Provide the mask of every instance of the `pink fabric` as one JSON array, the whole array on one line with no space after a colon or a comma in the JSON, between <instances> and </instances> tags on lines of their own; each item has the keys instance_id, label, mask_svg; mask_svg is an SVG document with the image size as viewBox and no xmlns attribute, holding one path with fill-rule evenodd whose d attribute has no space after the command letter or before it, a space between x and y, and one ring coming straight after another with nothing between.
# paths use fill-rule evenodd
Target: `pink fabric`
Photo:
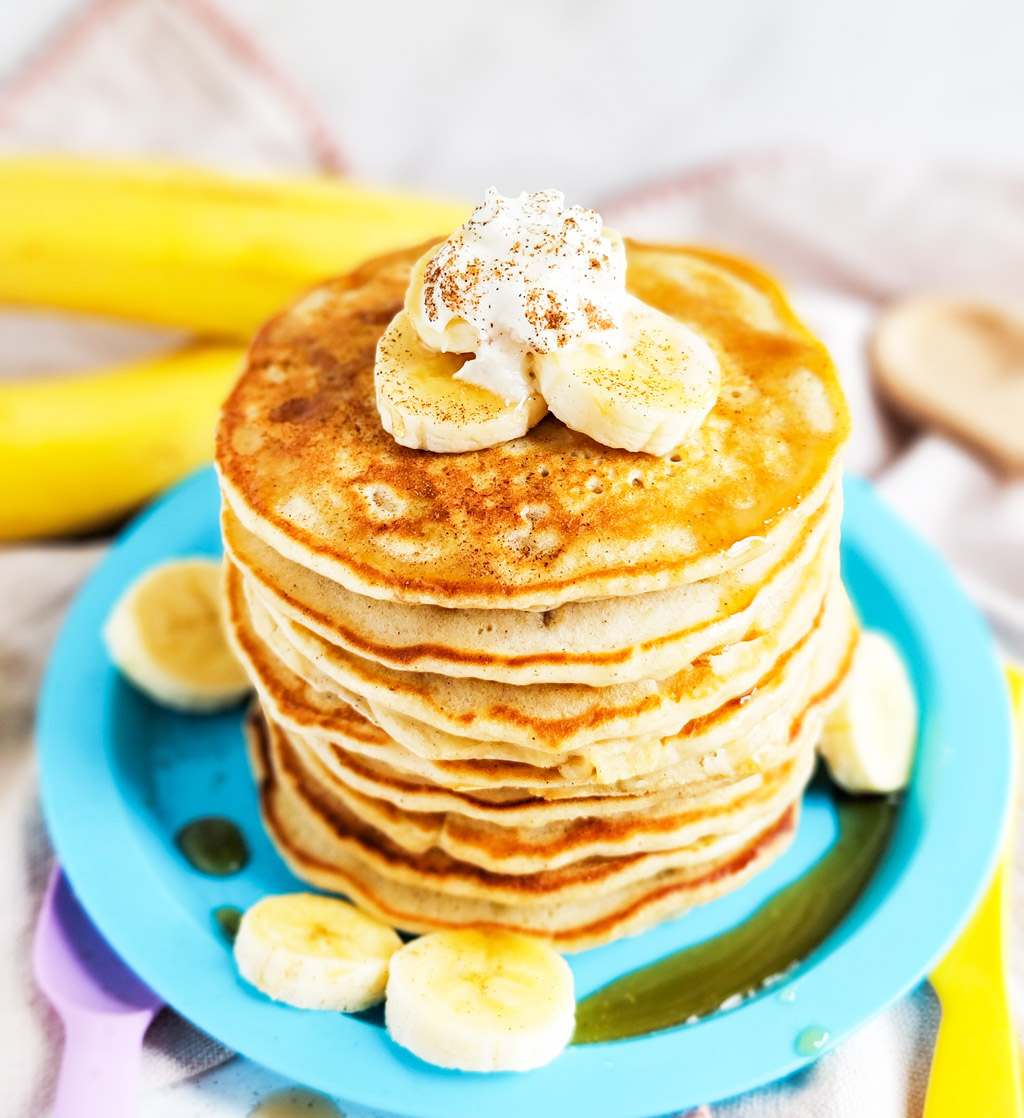
<instances>
[{"instance_id":1,"label":"pink fabric","mask_svg":"<svg viewBox=\"0 0 1024 1118\"><path fill-rule=\"evenodd\" d=\"M205 0L97 0L65 24L0 91L0 150L22 149L171 158L250 172L319 170L336 174L344 168L344 159L325 125L290 81L233 25Z\"/></svg>"}]
</instances>

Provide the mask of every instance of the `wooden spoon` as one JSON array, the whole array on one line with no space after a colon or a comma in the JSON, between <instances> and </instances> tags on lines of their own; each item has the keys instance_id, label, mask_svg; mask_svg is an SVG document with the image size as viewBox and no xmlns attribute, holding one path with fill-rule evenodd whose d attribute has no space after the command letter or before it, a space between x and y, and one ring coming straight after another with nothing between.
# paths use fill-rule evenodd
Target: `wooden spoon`
<instances>
[{"instance_id":1,"label":"wooden spoon","mask_svg":"<svg viewBox=\"0 0 1024 1118\"><path fill-rule=\"evenodd\" d=\"M905 300L893 305L880 316L871 341L871 355L879 389L898 410L915 419L939 428L967 443L1008 473L1024 474L1024 314L1005 307L931 296Z\"/></svg>"}]
</instances>

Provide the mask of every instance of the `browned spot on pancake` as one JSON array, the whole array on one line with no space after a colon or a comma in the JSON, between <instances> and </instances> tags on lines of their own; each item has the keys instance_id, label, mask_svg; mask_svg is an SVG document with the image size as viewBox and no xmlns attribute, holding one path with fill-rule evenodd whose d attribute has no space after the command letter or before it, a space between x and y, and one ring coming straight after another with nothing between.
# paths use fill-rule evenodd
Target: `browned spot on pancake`
<instances>
[{"instance_id":1,"label":"browned spot on pancake","mask_svg":"<svg viewBox=\"0 0 1024 1118\"><path fill-rule=\"evenodd\" d=\"M318 383L325 388L332 388L346 383L363 369L368 359L372 361L375 348L375 341L371 344L366 344L353 356L346 360L339 360L331 350L321 345L310 346L304 354L311 368L315 371Z\"/></svg>"},{"instance_id":2,"label":"browned spot on pancake","mask_svg":"<svg viewBox=\"0 0 1024 1118\"><path fill-rule=\"evenodd\" d=\"M317 409L317 399L313 397L292 397L271 411L269 417L272 422L296 422L311 417Z\"/></svg>"},{"instance_id":3,"label":"browned spot on pancake","mask_svg":"<svg viewBox=\"0 0 1024 1118\"><path fill-rule=\"evenodd\" d=\"M387 325L402 309L403 304L400 300L389 305L380 307L373 307L359 310L354 313L354 317L358 322L369 325Z\"/></svg>"}]
</instances>

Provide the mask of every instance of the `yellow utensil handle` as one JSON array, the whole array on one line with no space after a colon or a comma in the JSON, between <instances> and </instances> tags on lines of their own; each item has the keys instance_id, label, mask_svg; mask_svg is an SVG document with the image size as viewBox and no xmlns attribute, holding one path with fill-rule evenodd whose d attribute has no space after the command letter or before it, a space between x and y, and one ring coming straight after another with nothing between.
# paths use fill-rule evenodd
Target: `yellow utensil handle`
<instances>
[{"instance_id":1,"label":"yellow utensil handle","mask_svg":"<svg viewBox=\"0 0 1024 1118\"><path fill-rule=\"evenodd\" d=\"M1018 1044L1009 1003L1006 975L1006 923L1009 872L1013 841L1012 820L1004 852L995 876L976 913L946 957L930 976L943 1008L925 1103L925 1118L962 1118L965 1114L982 1118L1020 1118L1024 1117ZM1007 673L1018 733L1024 723L1024 672L1011 666Z\"/></svg>"},{"instance_id":2,"label":"yellow utensil handle","mask_svg":"<svg viewBox=\"0 0 1024 1118\"><path fill-rule=\"evenodd\" d=\"M1002 893L1006 888L1006 866L1001 865L975 916L954 947L931 977L942 1004L942 1014L926 1099L925 1118L963 1118L966 1114L989 1118L1020 1118L1024 1115L1017 1044L1003 972L1001 921Z\"/></svg>"}]
</instances>

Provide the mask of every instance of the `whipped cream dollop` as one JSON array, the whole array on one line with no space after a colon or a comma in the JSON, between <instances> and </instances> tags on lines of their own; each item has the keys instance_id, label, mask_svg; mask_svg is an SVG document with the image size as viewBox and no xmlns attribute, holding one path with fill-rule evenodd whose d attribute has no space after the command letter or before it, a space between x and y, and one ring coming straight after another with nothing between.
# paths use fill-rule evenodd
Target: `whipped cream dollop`
<instances>
[{"instance_id":1,"label":"whipped cream dollop","mask_svg":"<svg viewBox=\"0 0 1024 1118\"><path fill-rule=\"evenodd\" d=\"M382 425L403 446L443 453L482 449L520 438L549 413L566 426L610 447L654 455L669 454L696 431L716 401L722 376L715 353L687 324L626 292L626 252L621 237L604 228L597 212L566 204L562 193L550 190L506 198L492 188L467 222L415 263L402 306L378 341L374 370L375 394Z\"/></svg>"},{"instance_id":2,"label":"whipped cream dollop","mask_svg":"<svg viewBox=\"0 0 1024 1118\"><path fill-rule=\"evenodd\" d=\"M406 308L423 342L440 351L474 354L454 376L495 393L509 403L525 401L534 390L525 356L530 353L543 354L595 345L606 351L620 342L625 293L626 258L621 238L604 230L599 213L579 206L566 207L563 193L550 189L506 198L491 187L475 213L431 254Z\"/></svg>"}]
</instances>

